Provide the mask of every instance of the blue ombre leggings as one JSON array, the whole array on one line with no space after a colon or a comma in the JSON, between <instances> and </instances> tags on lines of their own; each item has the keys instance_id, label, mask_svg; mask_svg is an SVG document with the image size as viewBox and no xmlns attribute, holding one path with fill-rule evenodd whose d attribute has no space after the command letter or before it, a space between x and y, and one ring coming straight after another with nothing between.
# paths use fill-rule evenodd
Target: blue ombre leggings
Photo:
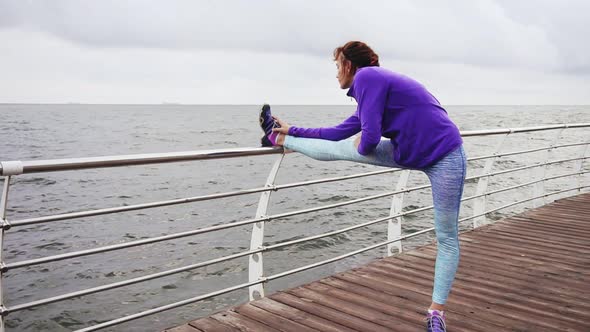
<instances>
[{"instance_id":1,"label":"blue ombre leggings","mask_svg":"<svg viewBox=\"0 0 590 332\"><path fill-rule=\"evenodd\" d=\"M432 301L439 304L445 304L455 276L459 261L458 218L466 171L466 158L464 150L461 146L430 167L420 169L428 176L432 186L432 190L434 210L434 225L438 244ZM354 140L350 139L339 141L333 141L286 136L284 143L285 148L299 152L311 158L324 161L343 160L394 168L405 168L393 162L393 146L389 140L381 140L374 152L366 156L360 155L354 145Z\"/></svg>"}]
</instances>

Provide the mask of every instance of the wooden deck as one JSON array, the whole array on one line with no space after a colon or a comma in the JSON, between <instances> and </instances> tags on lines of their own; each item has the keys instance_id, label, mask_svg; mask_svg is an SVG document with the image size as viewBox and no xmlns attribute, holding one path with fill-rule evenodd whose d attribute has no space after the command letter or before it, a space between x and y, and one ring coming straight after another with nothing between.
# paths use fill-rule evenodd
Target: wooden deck
<instances>
[{"instance_id":1,"label":"wooden deck","mask_svg":"<svg viewBox=\"0 0 590 332\"><path fill-rule=\"evenodd\" d=\"M460 235L461 245L461 261L451 295L447 304L447 323L449 332L472 331L590 331L590 193L556 201L548 205ZM436 248L433 244L396 256L377 260L367 265L302 286L276 293L264 298L167 330L167 332L270 331L374 331L425 331L425 307L429 305Z\"/></svg>"}]
</instances>

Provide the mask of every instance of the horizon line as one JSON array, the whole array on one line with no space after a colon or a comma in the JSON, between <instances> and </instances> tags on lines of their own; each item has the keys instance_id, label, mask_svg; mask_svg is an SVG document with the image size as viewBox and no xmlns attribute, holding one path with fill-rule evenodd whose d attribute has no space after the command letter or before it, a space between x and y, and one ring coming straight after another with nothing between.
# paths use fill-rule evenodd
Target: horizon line
<instances>
[{"instance_id":1,"label":"horizon line","mask_svg":"<svg viewBox=\"0 0 590 332\"><path fill-rule=\"evenodd\" d=\"M0 105L106 105L137 106L259 106L265 104L265 103L199 103L175 103L171 102L155 103L96 103L74 102L51 102L47 103L27 102L0 102ZM526 103L520 104L480 104L468 103L466 104L442 104L442 106L590 106L590 104L530 104ZM273 106L356 106L352 104L330 104L326 103L306 104L282 103L274 103Z\"/></svg>"}]
</instances>

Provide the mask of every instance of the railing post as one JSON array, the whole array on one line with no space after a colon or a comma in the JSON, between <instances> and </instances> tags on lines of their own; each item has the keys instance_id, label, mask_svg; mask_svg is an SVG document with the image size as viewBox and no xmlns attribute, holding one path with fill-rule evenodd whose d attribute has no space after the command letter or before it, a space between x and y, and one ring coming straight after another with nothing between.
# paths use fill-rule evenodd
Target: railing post
<instances>
[{"instance_id":1,"label":"railing post","mask_svg":"<svg viewBox=\"0 0 590 332\"><path fill-rule=\"evenodd\" d=\"M535 177L538 180L544 180L535 184L534 191L534 197L538 197L544 195L545 191L545 183L544 179L547 167L546 164L550 159L553 148L560 137L562 132L565 128L560 128L554 138L552 139L548 149L545 151L545 155L543 159L542 163L537 169ZM533 201L533 207L537 207L541 206L545 204L545 199L546 198L542 197Z\"/></svg>"},{"instance_id":2,"label":"railing post","mask_svg":"<svg viewBox=\"0 0 590 332\"><path fill-rule=\"evenodd\" d=\"M3 258L3 243L5 231L9 228L9 224L6 218L6 214L8 199L8 195L11 177L7 175L4 179L4 184L2 194L0 201L0 266L0 332L5 332L5 325L4 320L6 313L6 308L4 304L3 283L3 275L5 272L5 264Z\"/></svg>"},{"instance_id":3,"label":"railing post","mask_svg":"<svg viewBox=\"0 0 590 332\"><path fill-rule=\"evenodd\" d=\"M473 215L479 215L485 212L486 208L487 197L485 195L475 199L473 207ZM476 191L476 196L484 194L486 192L488 184L489 176L484 176L479 179ZM487 159L481 174L486 174L490 173L492 168L495 161L498 157L497 156L492 158ZM473 219L473 228L476 228L485 224L486 222L486 216L482 215ZM505 135L501 137L493 152L494 155L497 155L503 146L505 140L510 134L510 132Z\"/></svg>"},{"instance_id":4,"label":"railing post","mask_svg":"<svg viewBox=\"0 0 590 332\"><path fill-rule=\"evenodd\" d=\"M263 257L262 252L260 252L249 256L249 282L258 281L264 276L263 261ZM260 249L263 247L264 235L264 227L265 221L254 223L252 231L250 250ZM261 195L256 213L256 218L263 218L267 216L268 207L271 195L271 191L264 191ZM267 179L266 187L272 187L285 154L281 154L274 164ZM264 297L264 284L260 283L249 287L249 299L252 301Z\"/></svg>"},{"instance_id":5,"label":"railing post","mask_svg":"<svg viewBox=\"0 0 590 332\"><path fill-rule=\"evenodd\" d=\"M581 190L582 184L582 174L584 163L584 159L588 150L589 145L590 147L590 142L582 146L581 151L580 159L577 166L577 169L580 174L577 177L577 182L578 192L582 191Z\"/></svg>"},{"instance_id":6,"label":"railing post","mask_svg":"<svg viewBox=\"0 0 590 332\"><path fill-rule=\"evenodd\" d=\"M403 216L389 219L388 224L388 241L401 237L401 227L403 219ZM405 191L397 194L393 195L391 208L390 209L390 216L393 216L402 213L403 209L403 202ZM396 191L405 190L410 174L411 170L402 170L396 186ZM386 256L391 256L395 253L402 253L402 245L401 240L396 242L388 244Z\"/></svg>"}]
</instances>

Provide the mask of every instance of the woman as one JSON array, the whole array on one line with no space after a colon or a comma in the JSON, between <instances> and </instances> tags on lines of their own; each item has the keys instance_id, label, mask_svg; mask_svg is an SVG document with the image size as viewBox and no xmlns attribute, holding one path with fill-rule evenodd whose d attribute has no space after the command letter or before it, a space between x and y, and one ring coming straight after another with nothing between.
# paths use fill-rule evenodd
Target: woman
<instances>
[{"instance_id":1,"label":"woman","mask_svg":"<svg viewBox=\"0 0 590 332\"><path fill-rule=\"evenodd\" d=\"M299 152L317 160L346 160L388 167L422 170L428 177L432 185L434 208L434 221L438 247L432 301L427 314L427 332L446 332L444 309L456 272L459 260L458 217L466 170L466 159L459 131L437 99L419 83L410 78L380 67L378 55L363 42L353 41L335 49L334 57L338 70L337 78L342 89L349 89L347 95L355 98L358 104L356 112L336 127L312 128L295 127L271 115L269 105L264 105L260 114L260 122L265 134L262 140L265 146L275 145ZM346 139L360 132L355 141ZM382 136L390 140L381 140Z\"/></svg>"}]
</instances>

